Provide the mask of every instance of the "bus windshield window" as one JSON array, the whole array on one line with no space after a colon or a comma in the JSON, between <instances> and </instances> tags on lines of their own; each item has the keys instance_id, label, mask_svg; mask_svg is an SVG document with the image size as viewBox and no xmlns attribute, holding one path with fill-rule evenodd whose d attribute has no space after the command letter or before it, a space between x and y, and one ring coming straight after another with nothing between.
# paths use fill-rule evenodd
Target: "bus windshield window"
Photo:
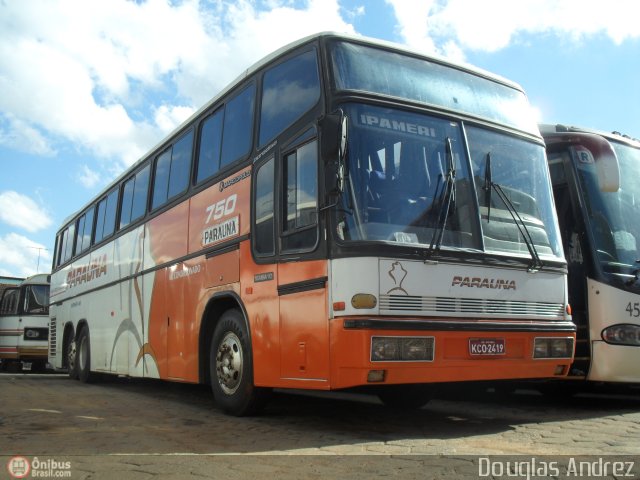
<instances>
[{"instance_id":1,"label":"bus windshield window","mask_svg":"<svg viewBox=\"0 0 640 480\"><path fill-rule=\"evenodd\" d=\"M48 314L49 294L49 285L30 285L25 288L24 309L24 314Z\"/></svg>"},{"instance_id":2,"label":"bus windshield window","mask_svg":"<svg viewBox=\"0 0 640 480\"><path fill-rule=\"evenodd\" d=\"M543 146L502 134L475 127L468 127L467 132L473 172L482 222L483 236L486 251L529 254L528 248L510 210L514 210L524 223L536 250L539 255L559 257L563 255L555 220L547 165ZM508 205L500 197L497 188L506 195Z\"/></svg>"},{"instance_id":3,"label":"bus windshield window","mask_svg":"<svg viewBox=\"0 0 640 480\"><path fill-rule=\"evenodd\" d=\"M640 176L640 149L615 142L611 142L617 155L620 169L620 189L616 192L603 192L599 189L594 162L582 161L577 163L578 176L592 230L597 256L605 271L614 272L631 273L638 268L637 262L640 258L639 244L640 236L640 198L638 192Z\"/></svg>"},{"instance_id":4,"label":"bus windshield window","mask_svg":"<svg viewBox=\"0 0 640 480\"><path fill-rule=\"evenodd\" d=\"M464 143L460 122L384 108L360 105L346 105L345 110L349 117L348 174L343 204L338 210L337 232L339 239L347 241L380 241L419 245L426 249L435 246L471 249L528 257L531 253L512 214L524 222L539 256L561 258L563 254L555 219L543 146L502 134L475 127L466 126L468 148ZM492 160L493 181L507 197L509 205L505 205L498 194L489 195L485 189L486 160L488 153ZM471 155L470 162L466 154L467 148Z\"/></svg>"},{"instance_id":5,"label":"bus windshield window","mask_svg":"<svg viewBox=\"0 0 640 480\"><path fill-rule=\"evenodd\" d=\"M438 106L484 118L537 134L537 127L524 93L512 87L457 69L416 57L412 57L374 48L339 41L333 47L332 55L336 89L366 91L415 101Z\"/></svg>"},{"instance_id":6,"label":"bus windshield window","mask_svg":"<svg viewBox=\"0 0 640 480\"><path fill-rule=\"evenodd\" d=\"M2 297L2 301L0 305L0 315L10 315L17 314L19 294L20 292L18 288L13 288L11 289L6 289Z\"/></svg>"},{"instance_id":7,"label":"bus windshield window","mask_svg":"<svg viewBox=\"0 0 640 480\"><path fill-rule=\"evenodd\" d=\"M465 157L460 123L456 122L384 108L360 105L346 105L345 110L349 117L349 130L347 192L343 197L344 205L338 209L338 235L341 240L364 241L382 241L429 246L442 233L441 246L480 249L479 236L472 234L477 222L472 221L472 191L468 164ZM446 195L447 175L453 167L456 175L451 180L453 194Z\"/></svg>"}]
</instances>

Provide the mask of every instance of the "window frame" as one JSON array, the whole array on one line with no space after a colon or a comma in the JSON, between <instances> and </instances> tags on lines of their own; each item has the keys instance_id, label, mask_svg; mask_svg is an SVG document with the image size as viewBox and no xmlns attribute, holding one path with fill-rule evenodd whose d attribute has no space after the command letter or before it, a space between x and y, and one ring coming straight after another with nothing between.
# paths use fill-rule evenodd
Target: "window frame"
<instances>
[{"instance_id":1,"label":"window frame","mask_svg":"<svg viewBox=\"0 0 640 480\"><path fill-rule=\"evenodd\" d=\"M320 242L319 228L320 224L319 206L320 204L320 176L319 172L320 160L320 156L318 151L319 145L319 139L315 136L309 139L307 138L300 142L296 142L283 153L280 157L280 164L281 168L276 181L280 184L279 199L280 203L278 212L280 220L278 227L279 249L279 253L283 255L311 252L317 249ZM287 194L288 190L288 178L286 177L288 169L287 160L292 155L296 155L296 167L299 163L298 156L298 152L303 148L315 145L312 150L315 155L315 220L313 223L288 229L288 223L287 219L288 209ZM288 248L284 246L286 240L284 240L314 229L316 230L315 240L312 245L298 248ZM296 216L298 212L298 198L296 193ZM298 177L296 168L296 187Z\"/></svg>"}]
</instances>

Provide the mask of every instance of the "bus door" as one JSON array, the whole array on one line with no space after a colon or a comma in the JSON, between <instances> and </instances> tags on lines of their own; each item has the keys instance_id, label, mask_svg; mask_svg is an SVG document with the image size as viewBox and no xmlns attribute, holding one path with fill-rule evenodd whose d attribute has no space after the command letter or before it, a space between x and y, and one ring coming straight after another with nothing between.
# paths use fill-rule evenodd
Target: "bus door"
<instances>
[{"instance_id":1,"label":"bus door","mask_svg":"<svg viewBox=\"0 0 640 480\"><path fill-rule=\"evenodd\" d=\"M327 305L327 261L310 259L319 246L318 209L318 155L317 140L312 140L282 151L280 166L281 205L279 214L280 258L278 266L278 287L280 323L281 374L284 379L304 379L310 381L327 382L329 373L329 331Z\"/></svg>"}]
</instances>

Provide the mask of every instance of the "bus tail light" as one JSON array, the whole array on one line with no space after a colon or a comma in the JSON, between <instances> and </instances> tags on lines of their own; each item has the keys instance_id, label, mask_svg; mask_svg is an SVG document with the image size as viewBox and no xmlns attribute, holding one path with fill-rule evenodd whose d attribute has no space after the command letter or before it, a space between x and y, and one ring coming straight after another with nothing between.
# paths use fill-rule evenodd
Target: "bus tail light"
<instances>
[{"instance_id":1,"label":"bus tail light","mask_svg":"<svg viewBox=\"0 0 640 480\"><path fill-rule=\"evenodd\" d=\"M536 337L534 341L534 346L533 359L539 359L572 358L574 349L574 339L570 337Z\"/></svg>"},{"instance_id":2,"label":"bus tail light","mask_svg":"<svg viewBox=\"0 0 640 480\"><path fill-rule=\"evenodd\" d=\"M434 349L435 337L372 337L371 346L371 362L390 361L433 361L434 357Z\"/></svg>"},{"instance_id":3,"label":"bus tail light","mask_svg":"<svg viewBox=\"0 0 640 480\"><path fill-rule=\"evenodd\" d=\"M617 345L636 346L640 346L640 325L628 324L618 324L605 328L601 334L603 340L607 343Z\"/></svg>"}]
</instances>

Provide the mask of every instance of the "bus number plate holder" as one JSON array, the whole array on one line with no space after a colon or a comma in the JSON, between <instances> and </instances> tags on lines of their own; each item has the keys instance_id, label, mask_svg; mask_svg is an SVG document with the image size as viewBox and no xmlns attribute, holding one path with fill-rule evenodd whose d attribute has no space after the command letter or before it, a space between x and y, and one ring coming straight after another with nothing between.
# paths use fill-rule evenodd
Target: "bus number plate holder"
<instances>
[{"instance_id":1,"label":"bus number plate holder","mask_svg":"<svg viewBox=\"0 0 640 480\"><path fill-rule=\"evenodd\" d=\"M488 356L505 355L506 351L505 340L504 338L469 338L469 352L471 356Z\"/></svg>"}]
</instances>

